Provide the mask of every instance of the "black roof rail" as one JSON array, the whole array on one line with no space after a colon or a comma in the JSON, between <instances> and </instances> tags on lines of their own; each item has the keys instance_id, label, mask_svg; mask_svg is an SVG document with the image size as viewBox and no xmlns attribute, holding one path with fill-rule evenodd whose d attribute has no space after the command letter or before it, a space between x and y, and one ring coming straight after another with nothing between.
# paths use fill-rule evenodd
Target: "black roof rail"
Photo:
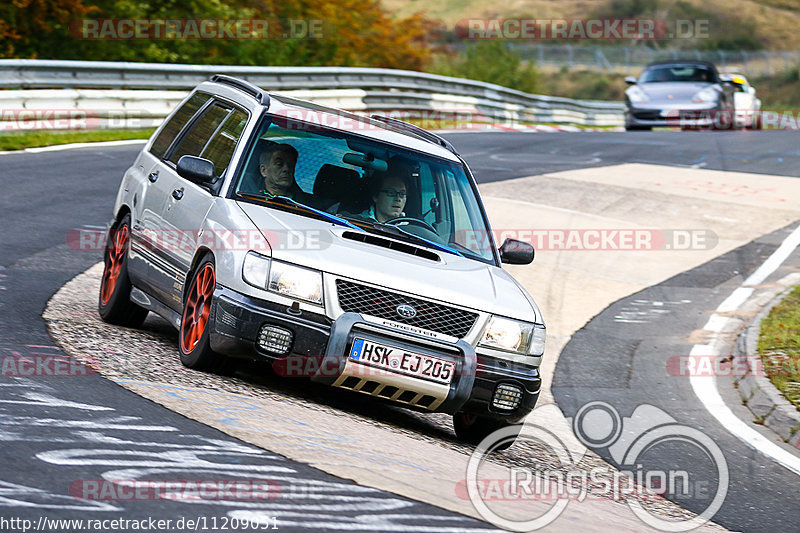
<instances>
[{"instance_id":1,"label":"black roof rail","mask_svg":"<svg viewBox=\"0 0 800 533\"><path fill-rule=\"evenodd\" d=\"M270 101L270 97L268 93L259 87L245 80L227 75L217 74L210 78L210 82L225 84L240 90L254 97L263 105L269 107Z\"/></svg>"},{"instance_id":2,"label":"black roof rail","mask_svg":"<svg viewBox=\"0 0 800 533\"><path fill-rule=\"evenodd\" d=\"M457 155L457 152L450 142L438 135L413 124L395 118L377 114L373 114L370 118L376 120L393 127L398 130L404 131L424 140L437 144Z\"/></svg>"},{"instance_id":3,"label":"black roof rail","mask_svg":"<svg viewBox=\"0 0 800 533\"><path fill-rule=\"evenodd\" d=\"M354 121L365 122L369 120L369 118L363 115L337 108L285 95L286 94L275 95L275 99L284 103L318 111L334 114L354 120Z\"/></svg>"}]
</instances>

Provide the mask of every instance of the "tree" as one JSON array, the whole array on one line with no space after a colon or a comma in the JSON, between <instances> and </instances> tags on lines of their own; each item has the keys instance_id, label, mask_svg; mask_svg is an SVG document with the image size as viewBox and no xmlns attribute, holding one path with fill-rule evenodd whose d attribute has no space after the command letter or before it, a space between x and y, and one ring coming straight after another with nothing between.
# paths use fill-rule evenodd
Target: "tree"
<instances>
[{"instance_id":1,"label":"tree","mask_svg":"<svg viewBox=\"0 0 800 533\"><path fill-rule=\"evenodd\" d=\"M173 0L108 0L97 5L88 5L89 0L17 0L1 10L9 24L0 27L0 53L6 57L34 57L43 58L249 65L309 65L366 66L422 70L431 60L428 38L434 24L418 14L394 22L377 0L242 0L231 2L219 0L193 0L189 2ZM269 39L86 39L82 31L75 31L83 22L77 19L87 16L97 19L183 19L266 20L271 28L284 28L276 34L272 31ZM311 23L322 31L320 35L285 32Z\"/></svg>"},{"instance_id":2,"label":"tree","mask_svg":"<svg viewBox=\"0 0 800 533\"><path fill-rule=\"evenodd\" d=\"M49 57L55 50L64 49L64 39L68 37L67 29L70 19L88 15L98 9L94 6L82 4L82 0L13 0L0 5L0 57L22 57L26 58Z\"/></svg>"},{"instance_id":3,"label":"tree","mask_svg":"<svg viewBox=\"0 0 800 533\"><path fill-rule=\"evenodd\" d=\"M457 55L451 55L440 61L436 67L437 72L446 75L461 77L492 83L530 93L535 93L537 89L537 72L533 64L524 62L519 55L507 47L505 43L497 40L470 43Z\"/></svg>"}]
</instances>

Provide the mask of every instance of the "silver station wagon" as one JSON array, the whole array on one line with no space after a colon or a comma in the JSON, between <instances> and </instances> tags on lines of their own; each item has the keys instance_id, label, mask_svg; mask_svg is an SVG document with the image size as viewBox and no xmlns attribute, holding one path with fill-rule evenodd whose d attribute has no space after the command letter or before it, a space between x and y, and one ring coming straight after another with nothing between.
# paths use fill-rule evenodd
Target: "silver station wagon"
<instances>
[{"instance_id":1,"label":"silver station wagon","mask_svg":"<svg viewBox=\"0 0 800 533\"><path fill-rule=\"evenodd\" d=\"M198 86L168 117L123 176L110 221L98 312L107 323L139 327L150 310L167 319L179 330L179 357L186 367L215 372L231 357L267 360L279 375L302 377L415 409L452 414L458 439L475 443L496 429L517 423L535 407L541 384L539 368L545 344L545 323L532 297L501 267L501 263L528 264L535 253L529 244L509 239L497 247L471 171L449 142L435 134L396 119L374 116L370 118L267 92L241 79L218 75Z\"/></svg>"}]
</instances>

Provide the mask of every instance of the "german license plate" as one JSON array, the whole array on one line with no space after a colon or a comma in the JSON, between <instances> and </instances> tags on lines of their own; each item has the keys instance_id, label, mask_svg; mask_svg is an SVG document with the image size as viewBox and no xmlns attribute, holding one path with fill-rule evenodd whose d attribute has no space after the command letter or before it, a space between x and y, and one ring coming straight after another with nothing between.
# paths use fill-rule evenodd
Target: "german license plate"
<instances>
[{"instance_id":1,"label":"german license plate","mask_svg":"<svg viewBox=\"0 0 800 533\"><path fill-rule=\"evenodd\" d=\"M353 361L393 372L425 379L447 384L451 382L455 369L455 363L433 356L411 352L395 347L377 343L356 337L349 354L349 359Z\"/></svg>"}]
</instances>

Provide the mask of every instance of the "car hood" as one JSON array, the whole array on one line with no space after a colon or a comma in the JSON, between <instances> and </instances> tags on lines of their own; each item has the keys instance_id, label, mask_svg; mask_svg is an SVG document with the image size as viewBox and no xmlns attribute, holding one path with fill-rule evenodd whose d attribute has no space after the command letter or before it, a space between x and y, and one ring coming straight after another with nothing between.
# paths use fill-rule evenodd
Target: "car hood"
<instances>
[{"instance_id":1,"label":"car hood","mask_svg":"<svg viewBox=\"0 0 800 533\"><path fill-rule=\"evenodd\" d=\"M291 213L243 202L237 202L240 207L271 244L273 258L316 269L331 274L473 309L527 321L543 323L539 310L531 297L508 272L495 266L429 248L424 249L439 255L440 262L391 249L346 238L342 235L349 231L357 233L361 231ZM292 243L286 236L291 230L297 233ZM307 246L301 243L301 237L306 238ZM398 240L388 236L382 237L389 240Z\"/></svg>"},{"instance_id":2,"label":"car hood","mask_svg":"<svg viewBox=\"0 0 800 533\"><path fill-rule=\"evenodd\" d=\"M690 101L695 94L701 90L714 84L706 82L658 82L654 83L646 83L635 85L646 94L651 103L656 102L676 103Z\"/></svg>"}]
</instances>

